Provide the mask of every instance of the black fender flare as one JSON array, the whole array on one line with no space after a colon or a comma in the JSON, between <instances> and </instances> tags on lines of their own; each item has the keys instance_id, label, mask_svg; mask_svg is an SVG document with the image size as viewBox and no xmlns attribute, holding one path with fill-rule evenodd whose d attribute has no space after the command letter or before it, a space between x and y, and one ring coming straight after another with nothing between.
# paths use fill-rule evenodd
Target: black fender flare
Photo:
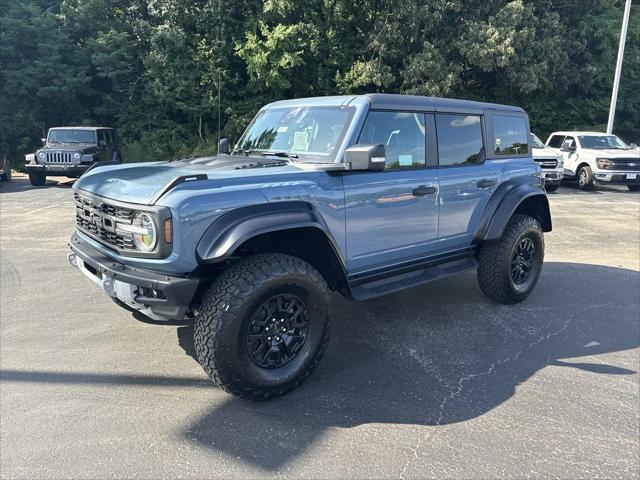
<instances>
[{"instance_id":1,"label":"black fender flare","mask_svg":"<svg viewBox=\"0 0 640 480\"><path fill-rule=\"evenodd\" d=\"M312 204L302 201L288 201L271 203L238 208L224 214L213 222L204 233L199 242L196 249L197 260L201 264L217 263L226 259L241 245L248 240L258 235L279 231L310 227L318 229L326 236L340 263L344 266L344 262L334 239L325 223Z\"/></svg>"},{"instance_id":2,"label":"black fender flare","mask_svg":"<svg viewBox=\"0 0 640 480\"><path fill-rule=\"evenodd\" d=\"M494 240L501 237L509 220L521 205L526 205L534 210L544 232L548 232L552 230L551 216L548 199L544 188L537 177L518 177L502 183L496 190L488 202L480 221L480 225L473 241L478 242Z\"/></svg>"}]
</instances>

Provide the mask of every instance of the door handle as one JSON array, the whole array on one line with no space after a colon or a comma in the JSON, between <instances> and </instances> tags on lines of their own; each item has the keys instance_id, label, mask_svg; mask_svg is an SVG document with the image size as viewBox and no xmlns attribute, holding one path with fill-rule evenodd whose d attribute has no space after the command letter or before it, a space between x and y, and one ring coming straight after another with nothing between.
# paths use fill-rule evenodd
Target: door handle
<instances>
[{"instance_id":1,"label":"door handle","mask_svg":"<svg viewBox=\"0 0 640 480\"><path fill-rule=\"evenodd\" d=\"M480 188L486 188L494 186L496 184L496 180L484 179L477 182L477 186Z\"/></svg>"},{"instance_id":2,"label":"door handle","mask_svg":"<svg viewBox=\"0 0 640 480\"><path fill-rule=\"evenodd\" d=\"M432 194L436 192L436 188L435 187L431 187L424 185L414 188L412 192L414 196L424 196L428 194Z\"/></svg>"}]
</instances>

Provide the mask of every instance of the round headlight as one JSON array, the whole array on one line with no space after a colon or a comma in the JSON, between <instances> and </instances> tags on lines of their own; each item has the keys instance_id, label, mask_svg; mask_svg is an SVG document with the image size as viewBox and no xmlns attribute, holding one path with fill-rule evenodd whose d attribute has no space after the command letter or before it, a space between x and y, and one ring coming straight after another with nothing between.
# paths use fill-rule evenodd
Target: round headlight
<instances>
[{"instance_id":1,"label":"round headlight","mask_svg":"<svg viewBox=\"0 0 640 480\"><path fill-rule=\"evenodd\" d=\"M79 159L81 158L81 154L77 152L75 154L74 152L73 158L75 159Z\"/></svg>"},{"instance_id":2,"label":"round headlight","mask_svg":"<svg viewBox=\"0 0 640 480\"><path fill-rule=\"evenodd\" d=\"M38 156L40 159L44 159L45 158L45 154L44 152L40 152L39 151Z\"/></svg>"},{"instance_id":3,"label":"round headlight","mask_svg":"<svg viewBox=\"0 0 640 480\"><path fill-rule=\"evenodd\" d=\"M137 228L133 235L134 243L138 249L144 252L150 252L155 248L157 241L157 234L156 227L150 215L144 212L138 212L133 216L132 226Z\"/></svg>"}]
</instances>

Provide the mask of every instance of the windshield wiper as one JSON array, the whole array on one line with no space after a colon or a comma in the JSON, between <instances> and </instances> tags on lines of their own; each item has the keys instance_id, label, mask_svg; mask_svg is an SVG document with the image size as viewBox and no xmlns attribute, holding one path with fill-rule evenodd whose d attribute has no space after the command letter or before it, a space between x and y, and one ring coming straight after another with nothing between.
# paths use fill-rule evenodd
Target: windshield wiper
<instances>
[{"instance_id":1,"label":"windshield wiper","mask_svg":"<svg viewBox=\"0 0 640 480\"><path fill-rule=\"evenodd\" d=\"M293 159L297 159L300 157L296 154L292 154L288 152L282 151L267 151L265 152L260 152L261 155L266 156L273 156L286 158Z\"/></svg>"}]
</instances>

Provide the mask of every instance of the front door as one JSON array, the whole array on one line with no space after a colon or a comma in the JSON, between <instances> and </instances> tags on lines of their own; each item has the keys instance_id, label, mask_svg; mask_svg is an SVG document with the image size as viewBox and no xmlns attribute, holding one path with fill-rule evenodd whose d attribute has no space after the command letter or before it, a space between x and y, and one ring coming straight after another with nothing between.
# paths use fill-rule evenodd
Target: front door
<instances>
[{"instance_id":1,"label":"front door","mask_svg":"<svg viewBox=\"0 0 640 480\"><path fill-rule=\"evenodd\" d=\"M437 243L438 229L438 170L430 166L435 164L435 159L428 158L427 137L434 140L433 132L426 132L434 125L423 113L370 111L358 143L363 144L384 144L386 148L386 169L380 172L355 172L344 175L346 211L347 267L349 274L359 273L379 267L427 256L434 251Z\"/></svg>"}]
</instances>

